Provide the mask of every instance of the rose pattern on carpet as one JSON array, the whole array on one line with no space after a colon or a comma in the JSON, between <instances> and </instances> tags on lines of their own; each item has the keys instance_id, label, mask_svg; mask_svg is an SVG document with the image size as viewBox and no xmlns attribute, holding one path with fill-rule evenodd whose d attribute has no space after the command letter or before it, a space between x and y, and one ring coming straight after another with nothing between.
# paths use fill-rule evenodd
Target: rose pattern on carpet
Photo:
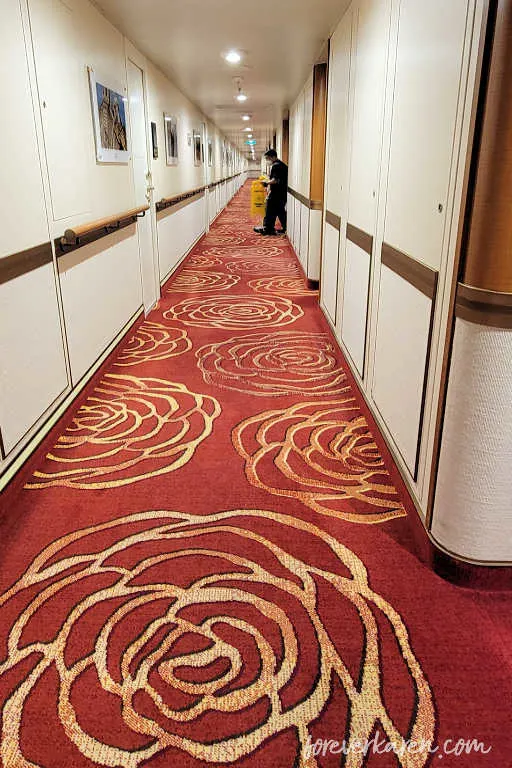
<instances>
[{"instance_id":1,"label":"rose pattern on carpet","mask_svg":"<svg viewBox=\"0 0 512 768\"><path fill-rule=\"evenodd\" d=\"M173 328L149 321L144 321L136 330L133 336L119 354L114 364L118 367L129 367L143 363L168 359L179 356L192 349L192 343L184 329L180 328Z\"/></svg>"},{"instance_id":2,"label":"rose pattern on carpet","mask_svg":"<svg viewBox=\"0 0 512 768\"><path fill-rule=\"evenodd\" d=\"M286 276L272 276L249 281L248 284L256 293L261 293L274 295L275 294L285 296L310 296L312 291L305 286L303 278L299 277L295 278L291 278Z\"/></svg>"},{"instance_id":3,"label":"rose pattern on carpet","mask_svg":"<svg viewBox=\"0 0 512 768\"><path fill-rule=\"evenodd\" d=\"M84 489L100 489L126 485L177 470L190 461L199 445L212 434L213 422L221 414L221 407L214 398L189 391L185 385L162 380L107 374L104 380L77 413L70 428L64 433L47 457L52 469L46 472L36 471L27 488L61 485Z\"/></svg>"},{"instance_id":4,"label":"rose pattern on carpet","mask_svg":"<svg viewBox=\"0 0 512 768\"><path fill-rule=\"evenodd\" d=\"M368 573L360 559L342 544L315 526L270 511L234 510L205 517L174 512L147 512L79 530L52 543L33 561L19 581L0 597L0 608L16 597L21 609L8 634L8 656L0 665L0 676L32 657L31 670L3 706L3 765L26 765L21 736L23 715L33 693L53 665L58 675L58 699L55 703L65 734L82 756L98 765L137 767L170 746L211 764L226 765L255 753L264 742L290 728L296 728L304 754L311 724L319 717L332 694L332 681L336 677L349 703L349 744L367 741L378 723L395 744L408 735L401 732L384 704L383 652L392 654L387 664L404 666L414 693L414 707L410 715L409 737L415 740L434 740L435 715L430 687L413 651L403 619L371 586ZM134 734L140 746L125 749L102 739L99 725L92 734L80 724L87 701L103 697L89 687L98 687L105 698L104 709L117 722L118 740L128 743ZM358 616L364 638L357 666L344 659L344 644L350 646L323 600L324 591L339 600L340 617ZM297 535L311 540L312 553L327 549L341 572L332 572L315 563L315 554L306 563L293 552ZM396 647L381 648L379 623L374 613L381 614L396 638ZM44 620L54 602L63 618L58 626ZM261 519L279 534L277 542L257 530ZM422 768L428 756L403 762L403 766ZM245 552L254 544L253 557Z\"/></svg>"},{"instance_id":5,"label":"rose pattern on carpet","mask_svg":"<svg viewBox=\"0 0 512 768\"><path fill-rule=\"evenodd\" d=\"M306 394L320 397L335 393L340 394L348 390L345 371L338 365L333 345L327 334L311 334L293 331L245 335L203 347L196 352L199 367L206 383L223 388L260 396L270 396Z\"/></svg>"},{"instance_id":6,"label":"rose pattern on carpet","mask_svg":"<svg viewBox=\"0 0 512 768\"><path fill-rule=\"evenodd\" d=\"M210 272L189 268L183 268L179 273L173 282L172 288L168 289L168 292L173 293L174 291L190 293L200 293L215 290L228 290L236 286L240 279L240 277L230 274L215 272Z\"/></svg>"},{"instance_id":7,"label":"rose pattern on carpet","mask_svg":"<svg viewBox=\"0 0 512 768\"><path fill-rule=\"evenodd\" d=\"M164 312L164 318L171 320L179 320L188 326L222 328L232 329L241 328L255 328L281 326L293 323L304 315L300 306L285 298L276 297L272 299L253 296L239 295L224 296L220 295L185 299Z\"/></svg>"},{"instance_id":8,"label":"rose pattern on carpet","mask_svg":"<svg viewBox=\"0 0 512 768\"><path fill-rule=\"evenodd\" d=\"M147 319L139 319L23 469L17 488L8 489L0 523L0 761L5 768L171 768L222 768L396 768L496 768L509 765L512 743L509 720L512 692L502 637L476 599L438 577L417 544L416 511L355 381L286 238L263 238L253 232L247 184L165 283L160 301ZM361 753L308 755L303 749L310 739L364 742L379 732L391 742L475 738L492 747L491 753L437 757L426 750L367 756ZM230 288L220 289L219 276L234 278Z\"/></svg>"},{"instance_id":9,"label":"rose pattern on carpet","mask_svg":"<svg viewBox=\"0 0 512 768\"><path fill-rule=\"evenodd\" d=\"M233 432L233 444L245 463L246 477L250 483L273 494L298 499L317 512L358 523L379 523L406 514L364 417L360 413L358 405L352 396L332 401L307 402L292 406L285 410L268 411L249 418L238 425Z\"/></svg>"}]
</instances>

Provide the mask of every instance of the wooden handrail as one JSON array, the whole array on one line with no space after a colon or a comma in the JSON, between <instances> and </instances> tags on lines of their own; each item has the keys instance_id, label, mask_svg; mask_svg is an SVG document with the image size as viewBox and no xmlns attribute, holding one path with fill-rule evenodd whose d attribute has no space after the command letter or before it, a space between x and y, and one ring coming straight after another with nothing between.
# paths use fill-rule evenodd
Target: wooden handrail
<instances>
[{"instance_id":1,"label":"wooden handrail","mask_svg":"<svg viewBox=\"0 0 512 768\"><path fill-rule=\"evenodd\" d=\"M145 205L117 214L113 215L78 226L66 229L64 236L54 239L57 257L60 257L67 253L108 235L113 232L126 227L136 222L137 218L145 216L145 212L149 209L149 205Z\"/></svg>"},{"instance_id":2,"label":"wooden handrail","mask_svg":"<svg viewBox=\"0 0 512 768\"><path fill-rule=\"evenodd\" d=\"M166 198L163 198L155 204L157 212L159 212L168 208L176 205L190 198L202 193L208 189L212 189L216 186L231 180L242 174L241 172L234 175L217 181L174 196Z\"/></svg>"},{"instance_id":3,"label":"wooden handrail","mask_svg":"<svg viewBox=\"0 0 512 768\"><path fill-rule=\"evenodd\" d=\"M66 229L62 241L62 245L76 245L80 238L93 232L104 229L117 229L120 223L129 219L133 219L145 215L145 211L149 210L149 205L146 205L126 211L122 213L113 215L75 227Z\"/></svg>"},{"instance_id":4,"label":"wooden handrail","mask_svg":"<svg viewBox=\"0 0 512 768\"><path fill-rule=\"evenodd\" d=\"M232 176L212 182L207 186L211 189L214 188L219 185L234 179L241 175L244 172L240 172Z\"/></svg>"},{"instance_id":5,"label":"wooden handrail","mask_svg":"<svg viewBox=\"0 0 512 768\"><path fill-rule=\"evenodd\" d=\"M176 205L185 200L202 193L205 191L206 187L202 186L186 192L176 195L172 197L166 198L162 198L160 201L156 202L156 210L159 211L164 210L169 207Z\"/></svg>"}]
</instances>

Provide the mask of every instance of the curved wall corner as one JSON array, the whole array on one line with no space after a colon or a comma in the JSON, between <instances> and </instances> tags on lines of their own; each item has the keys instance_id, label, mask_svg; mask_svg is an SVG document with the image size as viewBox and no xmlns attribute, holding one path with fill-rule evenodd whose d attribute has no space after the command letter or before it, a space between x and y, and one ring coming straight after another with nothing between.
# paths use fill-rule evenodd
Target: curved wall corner
<instances>
[{"instance_id":1,"label":"curved wall corner","mask_svg":"<svg viewBox=\"0 0 512 768\"><path fill-rule=\"evenodd\" d=\"M460 317L456 319L434 508L431 529L432 536L440 546L458 558L489 564L512 564L512 329L479 324Z\"/></svg>"}]
</instances>

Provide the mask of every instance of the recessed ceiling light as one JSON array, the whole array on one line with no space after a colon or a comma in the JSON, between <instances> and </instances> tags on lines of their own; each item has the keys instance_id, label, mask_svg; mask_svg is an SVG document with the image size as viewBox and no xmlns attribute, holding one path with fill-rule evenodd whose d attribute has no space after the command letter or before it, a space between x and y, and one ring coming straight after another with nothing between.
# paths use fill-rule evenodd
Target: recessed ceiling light
<instances>
[{"instance_id":1,"label":"recessed ceiling light","mask_svg":"<svg viewBox=\"0 0 512 768\"><path fill-rule=\"evenodd\" d=\"M251 116L249 115L243 115L242 118L243 121L249 121L251 118Z\"/></svg>"},{"instance_id":2,"label":"recessed ceiling light","mask_svg":"<svg viewBox=\"0 0 512 768\"><path fill-rule=\"evenodd\" d=\"M241 55L236 51L231 51L224 55L225 60L229 63L234 64L240 63L241 59Z\"/></svg>"},{"instance_id":3,"label":"recessed ceiling light","mask_svg":"<svg viewBox=\"0 0 512 768\"><path fill-rule=\"evenodd\" d=\"M247 95L241 92L236 97L239 102L244 102L248 99Z\"/></svg>"},{"instance_id":4,"label":"recessed ceiling light","mask_svg":"<svg viewBox=\"0 0 512 768\"><path fill-rule=\"evenodd\" d=\"M253 130L249 127L248 127L244 129L244 132L250 132Z\"/></svg>"}]
</instances>

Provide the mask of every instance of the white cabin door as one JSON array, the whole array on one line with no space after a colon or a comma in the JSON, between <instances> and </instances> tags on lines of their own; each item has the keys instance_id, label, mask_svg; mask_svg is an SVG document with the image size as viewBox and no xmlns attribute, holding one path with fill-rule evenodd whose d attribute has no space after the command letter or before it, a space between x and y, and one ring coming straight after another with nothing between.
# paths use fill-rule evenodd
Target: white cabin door
<instances>
[{"instance_id":1,"label":"white cabin door","mask_svg":"<svg viewBox=\"0 0 512 768\"><path fill-rule=\"evenodd\" d=\"M143 70L128 58L127 65L131 138L131 149L136 203L137 207L152 203L152 185L151 174L148 161L148 144L146 132L145 99L144 89ZM157 268L156 253L151 220L152 213L150 208L144 217L139 219L137 226L142 283L143 301L146 315L155 304L159 297L159 282Z\"/></svg>"}]
</instances>

